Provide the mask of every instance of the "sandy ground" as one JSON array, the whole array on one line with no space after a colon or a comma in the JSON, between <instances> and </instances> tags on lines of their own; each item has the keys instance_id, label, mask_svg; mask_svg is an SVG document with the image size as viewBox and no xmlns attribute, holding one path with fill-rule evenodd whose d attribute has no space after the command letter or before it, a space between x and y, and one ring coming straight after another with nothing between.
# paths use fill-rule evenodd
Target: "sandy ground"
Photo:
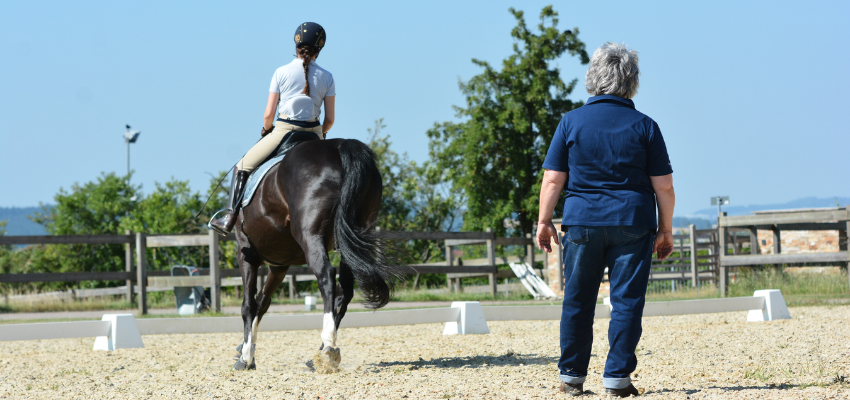
<instances>
[{"instance_id":1,"label":"sandy ground","mask_svg":"<svg viewBox=\"0 0 850 400\"><path fill-rule=\"evenodd\" d=\"M311 358L320 343L319 331L285 332L263 332L261 324L257 349L258 367L257 371L231 371L233 350L241 339L241 334L155 335L143 337L147 348L104 352L92 352L93 339L0 342L0 398L43 399L113 399L170 398L214 399L544 399L565 398L557 389L558 321L490 322L490 335L442 336L441 324L391 327L346 329L340 332L343 371L330 376L307 372L303 363ZM644 318L644 334L638 349L639 366L633 379L646 398L673 399L850 399L850 306L791 308L792 320L747 324L745 312ZM597 320L594 326L595 341L586 398L602 398L601 375L607 349L607 320Z\"/></svg>"}]
</instances>

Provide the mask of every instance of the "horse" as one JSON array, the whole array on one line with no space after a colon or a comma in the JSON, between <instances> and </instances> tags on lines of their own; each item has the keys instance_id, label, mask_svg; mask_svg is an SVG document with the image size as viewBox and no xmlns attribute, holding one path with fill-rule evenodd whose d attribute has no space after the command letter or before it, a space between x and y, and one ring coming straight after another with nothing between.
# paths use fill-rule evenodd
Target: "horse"
<instances>
[{"instance_id":1,"label":"horse","mask_svg":"<svg viewBox=\"0 0 850 400\"><path fill-rule=\"evenodd\" d=\"M382 182L373 151L360 141L350 139L307 140L288 151L282 161L268 172L259 185L250 204L242 208L235 229L239 267L243 283L243 301L241 310L244 326L243 342L237 348L235 370L255 369L255 347L259 325L270 304L272 295L283 281L290 265L306 265L316 276L324 304L323 326L319 351L312 361L323 365L324 372L335 372L338 368L340 357L336 342L337 330L353 297L355 280L368 308L376 309L388 304L398 272L386 255L384 242L376 235L375 228L382 197ZM269 266L268 276L261 291L257 290L257 269L264 264ZM339 269L330 264L328 253L335 246L340 256Z\"/></svg>"}]
</instances>

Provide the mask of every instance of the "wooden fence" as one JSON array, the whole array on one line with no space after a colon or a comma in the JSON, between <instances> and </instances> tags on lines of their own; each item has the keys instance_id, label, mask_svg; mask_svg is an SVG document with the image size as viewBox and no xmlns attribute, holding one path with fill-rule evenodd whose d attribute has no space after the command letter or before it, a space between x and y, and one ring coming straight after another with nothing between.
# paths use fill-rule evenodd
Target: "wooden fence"
<instances>
[{"instance_id":1,"label":"wooden fence","mask_svg":"<svg viewBox=\"0 0 850 400\"><path fill-rule=\"evenodd\" d=\"M744 216L729 216L724 212L718 217L718 234L720 249L728 249L729 231L743 228L749 231L749 236L752 243L750 255L740 255L736 252L729 256L726 250L719 253L719 283L721 296L726 297L730 267L746 267L758 265L785 265L789 264L798 266L819 265L826 263L850 266L850 252L848 252L848 232L850 232L850 211L845 206L836 208L810 209L764 211ZM791 230L837 230L839 238L839 252L822 252L798 254L782 254L781 241L781 232ZM758 230L771 230L773 234L773 254L759 254L758 237ZM848 283L850 286L850 272L848 272Z\"/></svg>"},{"instance_id":2,"label":"wooden fence","mask_svg":"<svg viewBox=\"0 0 850 400\"><path fill-rule=\"evenodd\" d=\"M221 290L223 278L241 278L239 268L221 269L219 261L219 246L221 240L236 240L232 234L223 238L210 230L207 235L148 235L141 233L118 235L66 235L44 236L0 236L0 245L43 244L125 244L125 272L84 272L0 274L0 283L53 282L98 281L126 281L126 297L131 303L134 299L134 292L140 314L147 314L147 287L170 288L177 286L200 286L209 287L211 292L211 309L219 312L221 308ZM495 253L495 245L525 245L530 252L533 263L532 238L497 238L489 228L487 232L379 232L379 236L387 239L402 240L445 240L447 245L447 254L451 256L451 247L463 244L486 244L488 257L485 262L475 262L481 260L470 260L469 265L453 265L451 257L447 263L419 264L408 265L408 274L456 274L460 276L485 275L489 277L490 294L495 296L497 292L497 278L514 276L512 272L508 274L499 274L497 261L517 261L512 258L497 260ZM208 246L210 269L204 276L191 276L171 277L169 271L150 271L146 268L135 268L136 264L146 266L146 251L148 247L176 247L181 246ZM294 292L296 276L314 276L307 267L290 267L287 274L291 296ZM260 268L259 279L267 274L267 268Z\"/></svg>"}]
</instances>

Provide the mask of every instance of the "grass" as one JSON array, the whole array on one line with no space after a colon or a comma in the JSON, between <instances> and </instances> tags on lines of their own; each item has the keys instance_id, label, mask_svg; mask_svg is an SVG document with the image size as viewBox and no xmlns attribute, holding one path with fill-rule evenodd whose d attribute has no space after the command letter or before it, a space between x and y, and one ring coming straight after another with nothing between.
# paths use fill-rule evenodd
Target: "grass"
<instances>
[{"instance_id":1,"label":"grass","mask_svg":"<svg viewBox=\"0 0 850 400\"><path fill-rule=\"evenodd\" d=\"M846 274L833 269L821 273L792 271L786 272L771 268L759 270L741 268L729 286L729 297L742 297L751 296L756 289L780 289L789 306L806 306L850 304L850 291ZM137 308L136 303L128 303L121 295L97 298L87 298L70 301L56 301L10 302L0 305L0 313L108 310L125 310ZM487 293L453 293L401 288L393 294L392 301L402 302L457 301L523 301L533 299L527 292L500 293L494 298ZM698 292L696 288L678 287L676 292L651 292L647 294L647 301L670 301L715 298L719 298L719 291L712 286L703 286ZM148 292L148 308L153 309L163 309L174 308L174 296L172 291ZM222 292L222 306L241 306L242 298L231 288ZM298 298L291 300L280 291L272 300L272 304L303 304L303 299ZM353 302L362 301L356 293Z\"/></svg>"}]
</instances>

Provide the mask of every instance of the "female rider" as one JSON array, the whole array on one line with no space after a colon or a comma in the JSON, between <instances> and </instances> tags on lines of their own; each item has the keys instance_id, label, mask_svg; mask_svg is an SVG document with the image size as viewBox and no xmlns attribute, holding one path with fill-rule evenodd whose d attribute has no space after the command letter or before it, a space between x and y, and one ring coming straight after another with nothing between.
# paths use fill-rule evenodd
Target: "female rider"
<instances>
[{"instance_id":1,"label":"female rider","mask_svg":"<svg viewBox=\"0 0 850 400\"><path fill-rule=\"evenodd\" d=\"M297 58L288 64L277 69L272 78L267 105L264 116L264 124L261 131L262 139L250 149L234 168L230 194L229 207L223 217L210 221L209 227L223 235L230 233L235 223L242 192L250 172L264 162L281 142L286 134L292 131L304 131L313 132L322 140L334 124L334 113L335 87L332 74L314 62L324 45L326 38L325 30L317 23L307 22L298 27L294 36ZM323 102L325 110L323 122L318 123ZM272 125L276 115L276 124Z\"/></svg>"}]
</instances>

